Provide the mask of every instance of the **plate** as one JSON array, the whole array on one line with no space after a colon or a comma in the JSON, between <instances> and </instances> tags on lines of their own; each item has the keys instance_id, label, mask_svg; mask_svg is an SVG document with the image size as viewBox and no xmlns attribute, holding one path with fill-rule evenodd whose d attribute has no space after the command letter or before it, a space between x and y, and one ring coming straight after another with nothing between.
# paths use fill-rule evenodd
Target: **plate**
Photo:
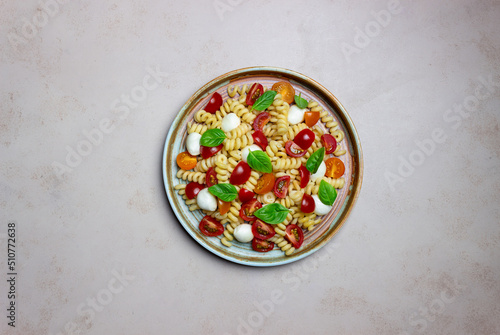
<instances>
[{"instance_id":1,"label":"plate","mask_svg":"<svg viewBox=\"0 0 500 335\"><path fill-rule=\"evenodd\" d=\"M362 182L363 166L361 145L354 125L348 113L334 95L321 85L309 77L291 70L273 67L251 67L237 70L227 73L214 79L199 89L184 105L174 120L169 130L166 140L163 154L162 167L165 189L171 206L180 223L195 241L214 254L227 260L237 263L252 266L273 266L287 264L307 257L325 245L339 230L345 222L358 198ZM176 163L176 158L179 153L185 151L184 143L187 136L187 123L194 118L194 114L208 103L213 92L217 91L222 95L224 102L228 97L227 86L250 84L257 82L270 88L274 82L285 80L290 82L298 92L302 92L302 96L308 100L313 99L332 115L339 124L345 135L344 139L339 145L348 152L340 157L345 165L345 186L338 193L337 199L332 209L313 230L304 233L305 237L303 245L290 256L286 256L282 251L276 248L268 253L258 253L252 250L251 243L240 243L234 240L233 246L229 248L221 244L220 237L208 237L199 232L198 225L204 214L200 211L190 212L182 197L178 195L174 187L183 181L176 178L178 167Z\"/></svg>"}]
</instances>

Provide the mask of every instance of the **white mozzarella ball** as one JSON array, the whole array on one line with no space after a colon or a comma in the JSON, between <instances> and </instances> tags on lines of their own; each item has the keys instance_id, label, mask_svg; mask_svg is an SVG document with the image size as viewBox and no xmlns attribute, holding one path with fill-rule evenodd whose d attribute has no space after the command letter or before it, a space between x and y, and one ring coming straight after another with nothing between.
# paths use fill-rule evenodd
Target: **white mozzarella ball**
<instances>
[{"instance_id":1,"label":"white mozzarella ball","mask_svg":"<svg viewBox=\"0 0 500 335\"><path fill-rule=\"evenodd\" d=\"M199 133L193 132L194 133L189 134L186 140L186 146L187 150L191 155L196 156L200 154L200 148L201 150L200 143L201 136Z\"/></svg>"},{"instance_id":2,"label":"white mozzarella ball","mask_svg":"<svg viewBox=\"0 0 500 335\"><path fill-rule=\"evenodd\" d=\"M246 147L242 150L242 160L245 162L247 162L247 158L250 151L262 151L262 150L258 145L254 144L251 145Z\"/></svg>"},{"instance_id":3,"label":"white mozzarella ball","mask_svg":"<svg viewBox=\"0 0 500 335\"><path fill-rule=\"evenodd\" d=\"M325 215L329 213L333 206L326 205L323 203L321 201L317 195L312 195L313 198L315 203L315 208L314 213L317 215Z\"/></svg>"},{"instance_id":4,"label":"white mozzarella ball","mask_svg":"<svg viewBox=\"0 0 500 335\"><path fill-rule=\"evenodd\" d=\"M304 121L304 115L307 109L308 108L300 109L297 105L293 105L289 107L288 117L288 121L289 123L294 125L300 123Z\"/></svg>"},{"instance_id":5,"label":"white mozzarella ball","mask_svg":"<svg viewBox=\"0 0 500 335\"><path fill-rule=\"evenodd\" d=\"M233 113L228 113L222 120L221 128L224 132L228 132L236 128L241 124L241 120L240 119L237 115Z\"/></svg>"},{"instance_id":6,"label":"white mozzarella ball","mask_svg":"<svg viewBox=\"0 0 500 335\"><path fill-rule=\"evenodd\" d=\"M244 243L252 241L254 237L252 231L252 225L248 224L239 224L234 230L234 237L240 242Z\"/></svg>"},{"instance_id":7,"label":"white mozzarella ball","mask_svg":"<svg viewBox=\"0 0 500 335\"><path fill-rule=\"evenodd\" d=\"M198 206L202 209L209 211L215 211L217 208L217 201L216 197L209 192L208 188L203 188L205 189L200 190L196 198Z\"/></svg>"},{"instance_id":8,"label":"white mozzarella ball","mask_svg":"<svg viewBox=\"0 0 500 335\"><path fill-rule=\"evenodd\" d=\"M327 169L326 170L326 165L323 160L320 165L316 173L312 174L310 177L311 180L313 181L318 178L324 177Z\"/></svg>"}]
</instances>

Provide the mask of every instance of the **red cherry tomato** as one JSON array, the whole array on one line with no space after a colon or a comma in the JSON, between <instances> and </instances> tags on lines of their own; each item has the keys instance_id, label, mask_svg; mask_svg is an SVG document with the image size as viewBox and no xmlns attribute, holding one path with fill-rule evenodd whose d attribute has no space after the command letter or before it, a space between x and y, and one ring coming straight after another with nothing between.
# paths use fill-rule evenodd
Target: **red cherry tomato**
<instances>
[{"instance_id":1,"label":"red cherry tomato","mask_svg":"<svg viewBox=\"0 0 500 335\"><path fill-rule=\"evenodd\" d=\"M255 143L261 147L261 149L265 151L268 144L268 140L262 131L258 130L259 131L255 131L252 135L253 138Z\"/></svg>"},{"instance_id":2,"label":"red cherry tomato","mask_svg":"<svg viewBox=\"0 0 500 335\"><path fill-rule=\"evenodd\" d=\"M264 126L269 122L270 118L270 117L269 113L265 112L262 112L256 117L253 123L253 127L255 131L263 131Z\"/></svg>"},{"instance_id":3,"label":"red cherry tomato","mask_svg":"<svg viewBox=\"0 0 500 335\"><path fill-rule=\"evenodd\" d=\"M328 134L323 134L321 137L321 141L323 145L325 148L325 154L331 154L336 150L337 144L336 140L332 135Z\"/></svg>"},{"instance_id":4,"label":"red cherry tomato","mask_svg":"<svg viewBox=\"0 0 500 335\"><path fill-rule=\"evenodd\" d=\"M200 146L201 155L204 160L213 156L222 149L223 145L223 144L218 145L220 146L212 147Z\"/></svg>"},{"instance_id":5,"label":"red cherry tomato","mask_svg":"<svg viewBox=\"0 0 500 335\"><path fill-rule=\"evenodd\" d=\"M253 214L254 212L260 208L262 208L262 204L256 199L251 199L251 200L243 204L240 210L239 216L242 218L246 221L252 221L256 219L256 218Z\"/></svg>"},{"instance_id":6,"label":"red cherry tomato","mask_svg":"<svg viewBox=\"0 0 500 335\"><path fill-rule=\"evenodd\" d=\"M262 85L258 83L254 83L251 87L247 95L246 100L246 104L249 105L253 105L258 98L263 94L264 90Z\"/></svg>"},{"instance_id":7,"label":"red cherry tomato","mask_svg":"<svg viewBox=\"0 0 500 335\"><path fill-rule=\"evenodd\" d=\"M205 182L208 188L216 184L218 184L217 174L213 167L211 167L207 170L206 175L206 177Z\"/></svg>"},{"instance_id":8,"label":"red cherry tomato","mask_svg":"<svg viewBox=\"0 0 500 335\"><path fill-rule=\"evenodd\" d=\"M301 180L300 185L301 188L305 188L307 185L310 179L310 171L303 165L301 165L299 169L300 177Z\"/></svg>"},{"instance_id":9,"label":"red cherry tomato","mask_svg":"<svg viewBox=\"0 0 500 335\"><path fill-rule=\"evenodd\" d=\"M259 219L258 219L253 223L252 228L252 232L255 238L262 240L265 240L270 238L274 236L275 232L274 228L270 225L264 222Z\"/></svg>"},{"instance_id":10,"label":"red cherry tomato","mask_svg":"<svg viewBox=\"0 0 500 335\"><path fill-rule=\"evenodd\" d=\"M222 215L226 214L229 210L231 206L231 202L226 202L219 199L217 199L218 201L218 208L221 215Z\"/></svg>"},{"instance_id":11,"label":"red cherry tomato","mask_svg":"<svg viewBox=\"0 0 500 335\"><path fill-rule=\"evenodd\" d=\"M304 156L306 154L307 150L304 150L299 147L295 142L290 140L291 141L287 141L285 145L285 150L288 155L292 157L296 157L296 158Z\"/></svg>"},{"instance_id":12,"label":"red cherry tomato","mask_svg":"<svg viewBox=\"0 0 500 335\"><path fill-rule=\"evenodd\" d=\"M325 174L325 176L337 179L338 178L339 178L343 175L345 171L345 167L343 162L338 158L334 157L327 159L325 163L327 170Z\"/></svg>"},{"instance_id":13,"label":"red cherry tomato","mask_svg":"<svg viewBox=\"0 0 500 335\"><path fill-rule=\"evenodd\" d=\"M320 117L320 112L318 111L306 111L304 115L306 125L309 127L313 127L316 124Z\"/></svg>"},{"instance_id":14,"label":"red cherry tomato","mask_svg":"<svg viewBox=\"0 0 500 335\"><path fill-rule=\"evenodd\" d=\"M200 190L202 190L205 186L196 182L191 182L187 184L185 189L185 193L188 199L192 199L196 197Z\"/></svg>"},{"instance_id":15,"label":"red cherry tomato","mask_svg":"<svg viewBox=\"0 0 500 335\"><path fill-rule=\"evenodd\" d=\"M304 238L303 232L301 228L298 226L294 224L287 226L285 238L292 244L294 248L298 248L302 245Z\"/></svg>"},{"instance_id":16,"label":"red cherry tomato","mask_svg":"<svg viewBox=\"0 0 500 335\"><path fill-rule=\"evenodd\" d=\"M261 239L254 238L252 241L252 249L258 252L268 252L270 251L274 248L274 244L275 243L264 240L259 240Z\"/></svg>"},{"instance_id":17,"label":"red cherry tomato","mask_svg":"<svg viewBox=\"0 0 500 335\"><path fill-rule=\"evenodd\" d=\"M302 199L301 206L301 211L304 213L312 213L315 209L315 204L314 200L312 196L307 194L304 194Z\"/></svg>"},{"instance_id":18,"label":"red cherry tomato","mask_svg":"<svg viewBox=\"0 0 500 335\"><path fill-rule=\"evenodd\" d=\"M287 194L289 185L290 183L290 176L282 176L276 180L273 191L276 196L280 198L285 198Z\"/></svg>"},{"instance_id":19,"label":"red cherry tomato","mask_svg":"<svg viewBox=\"0 0 500 335\"><path fill-rule=\"evenodd\" d=\"M257 194L264 194L269 192L273 190L275 183L275 178L274 174L270 173L266 173L261 177L259 178L255 187L254 192Z\"/></svg>"},{"instance_id":20,"label":"red cherry tomato","mask_svg":"<svg viewBox=\"0 0 500 335\"><path fill-rule=\"evenodd\" d=\"M220 94L216 92L215 91L211 98L204 110L209 113L214 114L215 114L218 109L222 106L223 102L223 100Z\"/></svg>"},{"instance_id":21,"label":"red cherry tomato","mask_svg":"<svg viewBox=\"0 0 500 335\"><path fill-rule=\"evenodd\" d=\"M200 230L204 235L209 236L217 236L223 234L224 230L223 226L220 222L213 218L209 216L205 216L200 222L199 227Z\"/></svg>"},{"instance_id":22,"label":"red cherry tomato","mask_svg":"<svg viewBox=\"0 0 500 335\"><path fill-rule=\"evenodd\" d=\"M315 137L315 136L314 132L309 129L304 129L298 133L293 140L301 149L306 150L311 146L314 141Z\"/></svg>"},{"instance_id":23,"label":"red cherry tomato","mask_svg":"<svg viewBox=\"0 0 500 335\"><path fill-rule=\"evenodd\" d=\"M242 203L244 203L250 200L254 197L255 193L244 188L241 188L238 193L239 199Z\"/></svg>"},{"instance_id":24,"label":"red cherry tomato","mask_svg":"<svg viewBox=\"0 0 500 335\"><path fill-rule=\"evenodd\" d=\"M237 164L232 173L229 180L232 185L238 185L246 183L250 176L251 172L251 170L248 164L243 161L241 161L241 162Z\"/></svg>"}]
</instances>

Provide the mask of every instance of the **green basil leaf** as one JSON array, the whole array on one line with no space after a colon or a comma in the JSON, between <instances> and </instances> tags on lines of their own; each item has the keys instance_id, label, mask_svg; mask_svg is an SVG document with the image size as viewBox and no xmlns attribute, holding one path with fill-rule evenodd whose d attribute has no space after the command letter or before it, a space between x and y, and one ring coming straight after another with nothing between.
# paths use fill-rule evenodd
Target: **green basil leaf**
<instances>
[{"instance_id":1,"label":"green basil leaf","mask_svg":"<svg viewBox=\"0 0 500 335\"><path fill-rule=\"evenodd\" d=\"M202 146L211 147L215 147L219 145L223 142L226 137L225 133L220 129L208 129L208 130L204 132L202 136L201 135L200 143Z\"/></svg>"},{"instance_id":2,"label":"green basil leaf","mask_svg":"<svg viewBox=\"0 0 500 335\"><path fill-rule=\"evenodd\" d=\"M236 188L232 184L226 183L220 183L212 186L208 188L209 192L223 201L228 202L235 200L238 195L238 192Z\"/></svg>"},{"instance_id":3,"label":"green basil leaf","mask_svg":"<svg viewBox=\"0 0 500 335\"><path fill-rule=\"evenodd\" d=\"M277 92L272 90L270 90L265 92L256 100L251 109L252 110L262 111L269 107L273 102Z\"/></svg>"},{"instance_id":4,"label":"green basil leaf","mask_svg":"<svg viewBox=\"0 0 500 335\"><path fill-rule=\"evenodd\" d=\"M278 224L283 222L286 218L290 210L278 203L273 203L264 206L253 213L255 216L261 220L269 224Z\"/></svg>"},{"instance_id":5,"label":"green basil leaf","mask_svg":"<svg viewBox=\"0 0 500 335\"><path fill-rule=\"evenodd\" d=\"M337 196L337 192L335 188L330 184L323 180L321 180L318 192L318 196L322 203L329 206L332 206Z\"/></svg>"},{"instance_id":6,"label":"green basil leaf","mask_svg":"<svg viewBox=\"0 0 500 335\"><path fill-rule=\"evenodd\" d=\"M309 158L306 163L306 167L308 171L309 171L313 174L316 173L319 167L323 161L325 152L325 148L323 147L313 153Z\"/></svg>"},{"instance_id":7,"label":"green basil leaf","mask_svg":"<svg viewBox=\"0 0 500 335\"><path fill-rule=\"evenodd\" d=\"M272 173L273 168L272 165L271 161L269 157L265 152L259 150L255 150L253 151L249 151L249 153L247 157L247 162L250 167L255 170L258 171L265 173Z\"/></svg>"},{"instance_id":8,"label":"green basil leaf","mask_svg":"<svg viewBox=\"0 0 500 335\"><path fill-rule=\"evenodd\" d=\"M307 100L301 97L301 93L298 94L300 95L295 95L294 100L297 106L302 109L307 108L308 104Z\"/></svg>"}]
</instances>

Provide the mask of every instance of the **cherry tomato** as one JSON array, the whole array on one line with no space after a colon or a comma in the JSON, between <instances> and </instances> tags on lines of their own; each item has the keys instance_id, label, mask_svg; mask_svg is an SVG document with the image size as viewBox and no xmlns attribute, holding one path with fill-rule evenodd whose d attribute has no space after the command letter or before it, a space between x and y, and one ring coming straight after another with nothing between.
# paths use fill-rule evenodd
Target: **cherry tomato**
<instances>
[{"instance_id":1,"label":"cherry tomato","mask_svg":"<svg viewBox=\"0 0 500 335\"><path fill-rule=\"evenodd\" d=\"M284 81L281 81L274 84L273 83L272 90L273 90L282 95L282 99L289 104L293 102L294 100L295 95L295 91L292 85L288 82Z\"/></svg>"},{"instance_id":2,"label":"cherry tomato","mask_svg":"<svg viewBox=\"0 0 500 335\"><path fill-rule=\"evenodd\" d=\"M287 194L289 185L290 183L290 176L282 176L276 180L273 191L276 196L280 198L285 198Z\"/></svg>"},{"instance_id":3,"label":"cherry tomato","mask_svg":"<svg viewBox=\"0 0 500 335\"><path fill-rule=\"evenodd\" d=\"M207 170L206 174L206 178L205 182L208 188L216 184L218 184L217 174L213 167L211 167Z\"/></svg>"},{"instance_id":4,"label":"cherry tomato","mask_svg":"<svg viewBox=\"0 0 500 335\"><path fill-rule=\"evenodd\" d=\"M301 165L299 169L300 177L301 180L300 185L301 188L305 188L307 185L310 179L310 171L303 165Z\"/></svg>"},{"instance_id":5,"label":"cherry tomato","mask_svg":"<svg viewBox=\"0 0 500 335\"><path fill-rule=\"evenodd\" d=\"M191 182L187 184L185 189L185 193L188 199L192 199L196 197L200 190L202 190L205 186L196 182Z\"/></svg>"},{"instance_id":6,"label":"cherry tomato","mask_svg":"<svg viewBox=\"0 0 500 335\"><path fill-rule=\"evenodd\" d=\"M266 173L261 177L259 178L255 187L254 192L257 194L264 194L269 192L273 190L275 183L275 178L274 174L270 173Z\"/></svg>"},{"instance_id":7,"label":"cherry tomato","mask_svg":"<svg viewBox=\"0 0 500 335\"><path fill-rule=\"evenodd\" d=\"M258 98L263 94L264 90L262 85L258 83L254 83L251 87L247 95L246 100L246 104L249 105L253 105Z\"/></svg>"},{"instance_id":8,"label":"cherry tomato","mask_svg":"<svg viewBox=\"0 0 500 335\"><path fill-rule=\"evenodd\" d=\"M325 154L331 154L336 150L337 144L336 140L332 135L328 134L323 134L321 137L321 141L323 145L325 148Z\"/></svg>"},{"instance_id":9,"label":"cherry tomato","mask_svg":"<svg viewBox=\"0 0 500 335\"><path fill-rule=\"evenodd\" d=\"M255 238L262 240L265 240L270 238L274 236L275 232L274 228L270 225L264 222L259 219L258 219L253 223L252 228L252 232Z\"/></svg>"},{"instance_id":10,"label":"cherry tomato","mask_svg":"<svg viewBox=\"0 0 500 335\"><path fill-rule=\"evenodd\" d=\"M238 185L243 184L247 182L251 174L251 170L249 166L246 162L242 161L241 162L237 164L232 173L229 180L232 185Z\"/></svg>"},{"instance_id":11,"label":"cherry tomato","mask_svg":"<svg viewBox=\"0 0 500 335\"><path fill-rule=\"evenodd\" d=\"M239 199L242 203L244 203L250 200L254 197L255 193L244 188L241 188L238 193Z\"/></svg>"},{"instance_id":12,"label":"cherry tomato","mask_svg":"<svg viewBox=\"0 0 500 335\"><path fill-rule=\"evenodd\" d=\"M314 141L315 137L315 136L314 132L309 129L304 129L298 133L293 140L301 149L306 150L311 146Z\"/></svg>"},{"instance_id":13,"label":"cherry tomato","mask_svg":"<svg viewBox=\"0 0 500 335\"><path fill-rule=\"evenodd\" d=\"M285 150L288 155L292 157L301 157L305 155L307 151L308 150L304 150L298 146L295 142L290 140L291 141L287 141L285 145Z\"/></svg>"},{"instance_id":14,"label":"cherry tomato","mask_svg":"<svg viewBox=\"0 0 500 335\"><path fill-rule=\"evenodd\" d=\"M204 160L213 156L222 149L223 145L223 144L218 145L220 146L212 147L200 146L201 155Z\"/></svg>"},{"instance_id":15,"label":"cherry tomato","mask_svg":"<svg viewBox=\"0 0 500 335\"><path fill-rule=\"evenodd\" d=\"M315 209L315 204L314 200L312 196L307 194L304 194L302 199L301 206L301 211L304 213L312 213Z\"/></svg>"},{"instance_id":16,"label":"cherry tomato","mask_svg":"<svg viewBox=\"0 0 500 335\"><path fill-rule=\"evenodd\" d=\"M335 178L335 179L340 177L344 174L345 170L345 167L343 163L339 158L333 157L328 159L327 159L325 163L327 170L325 174L328 177Z\"/></svg>"},{"instance_id":17,"label":"cherry tomato","mask_svg":"<svg viewBox=\"0 0 500 335\"><path fill-rule=\"evenodd\" d=\"M287 226L285 238L292 244L294 248L298 248L302 245L304 238L303 232L301 228L298 226L294 224Z\"/></svg>"},{"instance_id":18,"label":"cherry tomato","mask_svg":"<svg viewBox=\"0 0 500 335\"><path fill-rule=\"evenodd\" d=\"M244 219L246 221L252 221L256 219L256 218L253 214L257 209L262 208L262 204L256 199L251 199L251 200L243 204L241 208L239 213L240 217Z\"/></svg>"},{"instance_id":19,"label":"cherry tomato","mask_svg":"<svg viewBox=\"0 0 500 335\"><path fill-rule=\"evenodd\" d=\"M219 199L217 199L218 201L218 208L221 215L222 215L226 214L229 210L231 206L231 202L226 202Z\"/></svg>"},{"instance_id":20,"label":"cherry tomato","mask_svg":"<svg viewBox=\"0 0 500 335\"><path fill-rule=\"evenodd\" d=\"M258 130L259 131L255 131L252 135L253 138L255 143L261 147L261 149L265 151L268 144L268 140L262 131Z\"/></svg>"},{"instance_id":21,"label":"cherry tomato","mask_svg":"<svg viewBox=\"0 0 500 335\"><path fill-rule=\"evenodd\" d=\"M306 125L309 127L313 127L316 124L320 117L320 113L317 111L306 111L304 115Z\"/></svg>"},{"instance_id":22,"label":"cherry tomato","mask_svg":"<svg viewBox=\"0 0 500 335\"><path fill-rule=\"evenodd\" d=\"M191 155L186 151L178 154L176 160L179 167L184 170L189 170L193 169L196 165L197 163L197 159L196 157Z\"/></svg>"},{"instance_id":23,"label":"cherry tomato","mask_svg":"<svg viewBox=\"0 0 500 335\"><path fill-rule=\"evenodd\" d=\"M264 126L269 122L270 118L270 116L268 112L263 112L259 114L258 114L253 123L253 127L255 131L263 131Z\"/></svg>"},{"instance_id":24,"label":"cherry tomato","mask_svg":"<svg viewBox=\"0 0 500 335\"><path fill-rule=\"evenodd\" d=\"M259 240L261 239L254 238L252 241L252 249L258 252L268 252L270 251L274 248L274 244L275 243L264 240Z\"/></svg>"},{"instance_id":25,"label":"cherry tomato","mask_svg":"<svg viewBox=\"0 0 500 335\"><path fill-rule=\"evenodd\" d=\"M205 216L200 222L199 227L200 230L204 235L209 236L217 236L223 234L224 230L223 226L220 222L213 218L209 216Z\"/></svg>"},{"instance_id":26,"label":"cherry tomato","mask_svg":"<svg viewBox=\"0 0 500 335\"><path fill-rule=\"evenodd\" d=\"M216 92L215 91L210 100L205 108L205 111L212 114L215 114L218 109L222 106L223 102L223 100L220 94Z\"/></svg>"}]
</instances>

